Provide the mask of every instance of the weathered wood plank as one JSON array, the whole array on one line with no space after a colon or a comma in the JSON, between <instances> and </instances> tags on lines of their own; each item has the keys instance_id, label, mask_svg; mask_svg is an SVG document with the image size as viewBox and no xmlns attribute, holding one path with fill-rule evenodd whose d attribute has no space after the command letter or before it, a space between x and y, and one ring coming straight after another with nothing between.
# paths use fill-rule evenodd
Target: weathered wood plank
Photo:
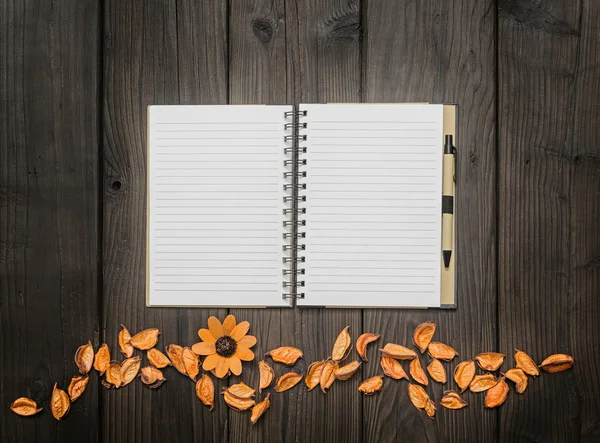
<instances>
[{"instance_id":1,"label":"weathered wood plank","mask_svg":"<svg viewBox=\"0 0 600 443\"><path fill-rule=\"evenodd\" d=\"M64 390L78 371L72 359L76 349L89 340L98 344L98 228L99 208L98 191L99 139L98 66L99 40L98 36L99 4L96 0L49 2L27 0L0 3L0 170L0 440L4 442L31 441L98 441L98 380L94 373L85 393L72 407L64 421L56 421L49 411L49 399L55 382ZM18 417L8 410L10 403L20 396L31 396L44 410L34 418Z\"/></svg>"},{"instance_id":2,"label":"weathered wood plank","mask_svg":"<svg viewBox=\"0 0 600 443\"><path fill-rule=\"evenodd\" d=\"M575 355L575 369L563 374L544 374L531 382L525 397L511 395L500 413L500 422L512 425L500 428L499 440L504 441L594 441L600 438L600 404L597 397L600 381L597 370L600 329L597 320L600 310L597 298L599 277L597 262L600 239L598 233L599 147L600 131L597 124L597 100L600 83L597 73L599 59L597 38L600 7L596 2L556 0L533 3L526 1L504 1L499 3L499 187L500 191L499 222L499 315L501 348L507 351L517 348L527 350L538 363L549 354L562 352Z\"/></svg>"},{"instance_id":3,"label":"weathered wood plank","mask_svg":"<svg viewBox=\"0 0 600 443\"><path fill-rule=\"evenodd\" d=\"M159 348L171 343L190 345L198 341L197 330L205 325L209 315L225 316L226 310L163 309L146 308L145 304L146 136L146 106L153 104L192 104L227 103L227 28L226 3L217 1L197 3L190 0L126 2L107 0L105 4L104 135L104 263L103 331L116 356L118 324L124 323L132 333L148 327L159 327L162 332ZM219 441L227 438L227 409L221 404L212 413L196 399L193 382L170 368L165 373L168 380L158 391L151 391L137 382L121 390L103 391L104 405L103 423L105 441L147 442L152 441Z\"/></svg>"},{"instance_id":4,"label":"weathered wood plank","mask_svg":"<svg viewBox=\"0 0 600 443\"><path fill-rule=\"evenodd\" d=\"M363 13L363 95L366 102L400 102L423 101L458 104L457 210L458 310L448 311L365 310L363 321L365 331L383 333L382 344L388 342L411 344L413 330L421 321L432 320L438 323L437 338L457 348L461 359L472 358L477 352L496 348L496 276L495 89L494 3L490 0L455 3L435 0L420 2L367 1ZM494 441L496 437L496 413L482 409L482 397L465 396L471 407L461 411L449 411L439 407L434 422L411 405L406 393L406 381L386 380L385 394L365 400L363 439L371 441L435 441L441 439L451 441ZM454 385L453 381L442 387L436 383L427 390L438 403L444 390ZM366 378L379 370L367 365ZM445 367L450 375L459 359ZM393 421L384 419L383 414L400 418ZM421 357L422 365L428 364L428 357Z\"/></svg>"}]
</instances>

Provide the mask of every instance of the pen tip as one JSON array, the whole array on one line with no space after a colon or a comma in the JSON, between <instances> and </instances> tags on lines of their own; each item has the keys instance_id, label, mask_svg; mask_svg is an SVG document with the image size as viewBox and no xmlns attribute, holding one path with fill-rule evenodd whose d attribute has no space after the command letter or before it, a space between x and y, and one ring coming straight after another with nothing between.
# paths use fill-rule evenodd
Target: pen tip
<instances>
[{"instance_id":1,"label":"pen tip","mask_svg":"<svg viewBox=\"0 0 600 443\"><path fill-rule=\"evenodd\" d=\"M453 252L449 251L443 251L443 258L445 267L448 268L450 264L451 254Z\"/></svg>"}]
</instances>

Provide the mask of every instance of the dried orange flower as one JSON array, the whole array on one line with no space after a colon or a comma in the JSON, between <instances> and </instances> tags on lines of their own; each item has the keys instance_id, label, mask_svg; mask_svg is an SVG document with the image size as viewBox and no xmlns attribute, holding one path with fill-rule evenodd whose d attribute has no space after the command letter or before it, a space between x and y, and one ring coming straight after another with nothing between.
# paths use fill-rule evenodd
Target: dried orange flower
<instances>
[{"instance_id":1,"label":"dried orange flower","mask_svg":"<svg viewBox=\"0 0 600 443\"><path fill-rule=\"evenodd\" d=\"M95 355L93 367L98 371L100 375L103 375L107 368L110 361L110 352L109 348L107 344L103 344L99 349Z\"/></svg>"},{"instance_id":2,"label":"dried orange flower","mask_svg":"<svg viewBox=\"0 0 600 443\"><path fill-rule=\"evenodd\" d=\"M379 339L381 335L377 335L369 333L364 333L357 339L356 346L356 350L358 354L364 362L368 361L366 353L367 345Z\"/></svg>"},{"instance_id":3,"label":"dried orange flower","mask_svg":"<svg viewBox=\"0 0 600 443\"><path fill-rule=\"evenodd\" d=\"M26 397L22 397L15 400L10 406L11 410L18 415L23 416L31 416L36 414L42 410L42 408L37 408L37 404L32 400Z\"/></svg>"},{"instance_id":4,"label":"dried orange flower","mask_svg":"<svg viewBox=\"0 0 600 443\"><path fill-rule=\"evenodd\" d=\"M451 390L449 391L445 391L440 403L442 406L448 409L462 409L468 405L460 396L457 392Z\"/></svg>"},{"instance_id":5,"label":"dried orange flower","mask_svg":"<svg viewBox=\"0 0 600 443\"><path fill-rule=\"evenodd\" d=\"M366 395L372 395L377 392L381 390L383 385L383 380L381 376L375 376L365 380L359 385L358 390Z\"/></svg>"},{"instance_id":6,"label":"dried orange flower","mask_svg":"<svg viewBox=\"0 0 600 443\"><path fill-rule=\"evenodd\" d=\"M462 393L468 388L472 381L475 375L476 368L475 364L473 360L469 360L459 363L456 367L454 373L454 379L461 390Z\"/></svg>"},{"instance_id":7,"label":"dried orange flower","mask_svg":"<svg viewBox=\"0 0 600 443\"><path fill-rule=\"evenodd\" d=\"M94 360L94 351L92 345L89 340L88 343L79 347L76 352L74 358L75 362L79 369L79 372L83 375L87 374L91 370Z\"/></svg>"},{"instance_id":8,"label":"dried orange flower","mask_svg":"<svg viewBox=\"0 0 600 443\"><path fill-rule=\"evenodd\" d=\"M343 366L338 368L334 373L335 378L339 380L347 380L351 378L356 372L359 368L362 362L359 361L354 361Z\"/></svg>"},{"instance_id":9,"label":"dried orange flower","mask_svg":"<svg viewBox=\"0 0 600 443\"><path fill-rule=\"evenodd\" d=\"M265 356L269 356L276 362L284 364L288 366L293 366L299 358L303 357L303 353L300 349L293 347L285 346L277 348L266 353Z\"/></svg>"},{"instance_id":10,"label":"dried orange flower","mask_svg":"<svg viewBox=\"0 0 600 443\"><path fill-rule=\"evenodd\" d=\"M126 358L130 358L133 356L134 350L133 346L130 344L131 336L127 328L123 325L121 325L122 329L118 335L118 340L121 352Z\"/></svg>"},{"instance_id":11,"label":"dried orange flower","mask_svg":"<svg viewBox=\"0 0 600 443\"><path fill-rule=\"evenodd\" d=\"M171 344L166 347L166 351L169 358L173 366L182 374L187 375L187 373L184 362L183 357L183 347L179 345L175 344Z\"/></svg>"},{"instance_id":12,"label":"dried orange flower","mask_svg":"<svg viewBox=\"0 0 600 443\"><path fill-rule=\"evenodd\" d=\"M385 375L389 377L397 380L402 379L408 379L407 375L400 363L396 359L382 355L380 364L382 368Z\"/></svg>"},{"instance_id":13,"label":"dried orange flower","mask_svg":"<svg viewBox=\"0 0 600 443\"><path fill-rule=\"evenodd\" d=\"M199 360L198 355L193 352L189 347L185 347L182 352L182 356L184 365L186 369L188 375L195 383L196 377L199 373Z\"/></svg>"},{"instance_id":14,"label":"dried orange flower","mask_svg":"<svg viewBox=\"0 0 600 443\"><path fill-rule=\"evenodd\" d=\"M487 373L489 374L475 376L470 384L469 388L471 392L482 392L488 390L497 384L498 380L491 374Z\"/></svg>"},{"instance_id":15,"label":"dried orange flower","mask_svg":"<svg viewBox=\"0 0 600 443\"><path fill-rule=\"evenodd\" d=\"M262 415L269 409L270 405L270 392L265 398L264 400L254 406L253 405L251 417L250 419L252 424L255 424Z\"/></svg>"},{"instance_id":16,"label":"dried orange flower","mask_svg":"<svg viewBox=\"0 0 600 443\"><path fill-rule=\"evenodd\" d=\"M409 398L414 406L418 409L424 409L430 400L428 395L425 390L420 386L409 382L408 386L408 390Z\"/></svg>"},{"instance_id":17,"label":"dried orange flower","mask_svg":"<svg viewBox=\"0 0 600 443\"><path fill-rule=\"evenodd\" d=\"M57 384L55 384L51 397L50 402L50 406L52 414L55 419L60 420L69 412L70 408L70 401L69 397L66 392L62 390L57 388Z\"/></svg>"},{"instance_id":18,"label":"dried orange flower","mask_svg":"<svg viewBox=\"0 0 600 443\"><path fill-rule=\"evenodd\" d=\"M335 342L333 347L331 359L334 361L338 362L342 361L347 358L352 348L352 341L350 336L348 332L349 326L346 326L340 333L337 338Z\"/></svg>"},{"instance_id":19,"label":"dried orange flower","mask_svg":"<svg viewBox=\"0 0 600 443\"><path fill-rule=\"evenodd\" d=\"M121 367L120 371L121 375L121 386L125 386L135 379L139 371L141 364L141 356L136 356L125 360L121 363Z\"/></svg>"},{"instance_id":20,"label":"dried orange flower","mask_svg":"<svg viewBox=\"0 0 600 443\"><path fill-rule=\"evenodd\" d=\"M504 374L503 375L508 379L512 381L516 384L516 389L517 393L523 393L527 387L528 383L528 378L524 371L518 368L513 368L515 369L511 369Z\"/></svg>"},{"instance_id":21,"label":"dried orange flower","mask_svg":"<svg viewBox=\"0 0 600 443\"><path fill-rule=\"evenodd\" d=\"M233 395L226 390L222 394L227 405L231 408L238 411L243 411L252 408L256 403L254 399L250 398L245 399L236 397L237 396Z\"/></svg>"},{"instance_id":22,"label":"dried orange flower","mask_svg":"<svg viewBox=\"0 0 600 443\"><path fill-rule=\"evenodd\" d=\"M504 403L507 397L509 391L509 387L505 380L503 376L492 388L487 391L485 399L484 406L488 408L494 408L499 406Z\"/></svg>"},{"instance_id":23,"label":"dried orange flower","mask_svg":"<svg viewBox=\"0 0 600 443\"><path fill-rule=\"evenodd\" d=\"M431 400L429 400L425 406L424 410L425 410L428 416L428 417L433 419L436 411L435 403Z\"/></svg>"},{"instance_id":24,"label":"dried orange flower","mask_svg":"<svg viewBox=\"0 0 600 443\"><path fill-rule=\"evenodd\" d=\"M259 392L260 392L270 386L274 379L274 372L270 365L269 365L262 359L259 363L260 382L259 383Z\"/></svg>"},{"instance_id":25,"label":"dried orange flower","mask_svg":"<svg viewBox=\"0 0 600 443\"><path fill-rule=\"evenodd\" d=\"M236 384L232 385L226 389L230 394L238 398L245 399L253 398L255 395L255 390L247 385L243 382L241 382Z\"/></svg>"},{"instance_id":26,"label":"dried orange flower","mask_svg":"<svg viewBox=\"0 0 600 443\"><path fill-rule=\"evenodd\" d=\"M149 362L156 368L161 369L166 367L172 365L171 361L169 359L166 355L156 348L152 348L147 351L147 357ZM183 360L183 355L182 358Z\"/></svg>"},{"instance_id":27,"label":"dried orange flower","mask_svg":"<svg viewBox=\"0 0 600 443\"><path fill-rule=\"evenodd\" d=\"M321 377L323 369L327 361L323 360L321 361L313 362L308 368L306 377L305 378L305 383L309 391L313 389L320 384Z\"/></svg>"},{"instance_id":28,"label":"dried orange flower","mask_svg":"<svg viewBox=\"0 0 600 443\"><path fill-rule=\"evenodd\" d=\"M516 368L522 369L527 375L534 376L539 376L539 371L537 366L531 357L526 353L515 348L515 352L514 359L516 364Z\"/></svg>"},{"instance_id":29,"label":"dried orange flower","mask_svg":"<svg viewBox=\"0 0 600 443\"><path fill-rule=\"evenodd\" d=\"M427 367L427 371L432 379L437 382L442 383L446 383L447 377L446 370L438 359L434 358Z\"/></svg>"},{"instance_id":30,"label":"dried orange flower","mask_svg":"<svg viewBox=\"0 0 600 443\"><path fill-rule=\"evenodd\" d=\"M339 363L333 361L328 359L325 363L321 371L320 384L321 389L325 394L331 386L335 380L335 372L339 367Z\"/></svg>"},{"instance_id":31,"label":"dried orange flower","mask_svg":"<svg viewBox=\"0 0 600 443\"><path fill-rule=\"evenodd\" d=\"M284 374L277 379L276 383L275 392L283 392L290 389L298 384L303 378L303 374L299 374L294 372L290 372Z\"/></svg>"},{"instance_id":32,"label":"dried orange flower","mask_svg":"<svg viewBox=\"0 0 600 443\"><path fill-rule=\"evenodd\" d=\"M574 360L572 356L564 354L554 354L544 359L540 366L543 370L549 373L555 373L564 371L572 367L574 363Z\"/></svg>"},{"instance_id":33,"label":"dried orange flower","mask_svg":"<svg viewBox=\"0 0 600 443\"><path fill-rule=\"evenodd\" d=\"M391 343L387 343L380 351L386 356L401 360L411 360L416 358L417 354L412 350L403 346Z\"/></svg>"},{"instance_id":34,"label":"dried orange flower","mask_svg":"<svg viewBox=\"0 0 600 443\"><path fill-rule=\"evenodd\" d=\"M413 340L414 344L418 347L422 354L427 348L434 334L436 329L436 324L429 322L424 322L417 326L414 332L413 336Z\"/></svg>"},{"instance_id":35,"label":"dried orange flower","mask_svg":"<svg viewBox=\"0 0 600 443\"><path fill-rule=\"evenodd\" d=\"M214 409L214 384L211 378L207 375L203 374L196 384L196 395L204 405L209 406L211 411Z\"/></svg>"},{"instance_id":36,"label":"dried orange flower","mask_svg":"<svg viewBox=\"0 0 600 443\"><path fill-rule=\"evenodd\" d=\"M129 342L133 347L142 350L147 350L154 347L158 341L158 337L160 333L159 329L155 328L150 328L140 332L131 338Z\"/></svg>"},{"instance_id":37,"label":"dried orange flower","mask_svg":"<svg viewBox=\"0 0 600 443\"><path fill-rule=\"evenodd\" d=\"M212 316L208 319L208 329L199 329L198 334L202 341L192 346L192 351L199 355L206 356L203 363L203 370L210 371L214 369L214 373L217 378L224 378L231 372L235 375L240 375L242 372L242 361L252 361L254 358L254 353L249 349L256 344L256 337L247 334L251 325L245 320L236 325L236 318L232 315L228 315L222 324L216 317Z\"/></svg>"},{"instance_id":38,"label":"dried orange flower","mask_svg":"<svg viewBox=\"0 0 600 443\"><path fill-rule=\"evenodd\" d=\"M154 389L160 387L166 380L163 374L160 370L153 366L146 366L148 367L141 368L141 372L140 376L142 383L150 388Z\"/></svg>"},{"instance_id":39,"label":"dried orange flower","mask_svg":"<svg viewBox=\"0 0 600 443\"><path fill-rule=\"evenodd\" d=\"M77 376L73 377L68 388L68 394L70 398L71 402L73 402L82 395L85 390L87 386L90 378L86 375L84 376Z\"/></svg>"},{"instance_id":40,"label":"dried orange flower","mask_svg":"<svg viewBox=\"0 0 600 443\"><path fill-rule=\"evenodd\" d=\"M497 353L493 352L489 352L483 353L478 354L475 358L477 362L482 369L490 371L494 371L498 369L503 363L504 358L504 354Z\"/></svg>"},{"instance_id":41,"label":"dried orange flower","mask_svg":"<svg viewBox=\"0 0 600 443\"><path fill-rule=\"evenodd\" d=\"M430 342L428 347L428 351L431 356L437 359L446 361L450 361L459 354L451 347L447 345L440 342Z\"/></svg>"},{"instance_id":42,"label":"dried orange flower","mask_svg":"<svg viewBox=\"0 0 600 443\"><path fill-rule=\"evenodd\" d=\"M108 383L108 387L113 387L118 388L122 385L121 370L121 364L118 362L111 362L108 367L105 376L106 382Z\"/></svg>"},{"instance_id":43,"label":"dried orange flower","mask_svg":"<svg viewBox=\"0 0 600 443\"><path fill-rule=\"evenodd\" d=\"M414 380L423 385L428 385L428 379L426 374L423 369L417 357L411 361L409 368L410 375Z\"/></svg>"}]
</instances>

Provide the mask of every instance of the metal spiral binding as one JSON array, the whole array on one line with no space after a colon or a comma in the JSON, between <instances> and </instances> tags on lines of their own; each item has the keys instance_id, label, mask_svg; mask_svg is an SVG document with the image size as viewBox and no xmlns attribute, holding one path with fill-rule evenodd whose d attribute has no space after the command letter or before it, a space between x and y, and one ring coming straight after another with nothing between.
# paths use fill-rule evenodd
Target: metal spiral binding
<instances>
[{"instance_id":1,"label":"metal spiral binding","mask_svg":"<svg viewBox=\"0 0 600 443\"><path fill-rule=\"evenodd\" d=\"M284 255L282 260L284 265L283 274L284 278L282 285L284 290L282 294L283 299L293 299L304 298L305 294L297 289L305 286L305 282L297 277L305 274L305 268L299 268L299 264L305 262L305 257L298 254L306 249L306 245L298 242L306 237L306 233L298 230L307 224L300 216L306 213L306 208L299 205L306 201L306 196L299 193L306 190L306 183L300 183L301 179L306 177L306 172L300 169L307 164L306 160L299 157L308 151L305 145L300 147L300 143L307 140L307 134L301 134L302 130L307 128L307 123L300 120L307 115L307 111L295 109L294 111L285 112L284 116L287 121L284 125L284 130L288 133L283 137L286 144L284 150L285 158L283 166L287 169L283 175L286 182L283 187L288 194L282 198L286 206L283 211L284 218L283 225L286 231L283 235L284 240L289 240L289 243L283 246Z\"/></svg>"}]
</instances>

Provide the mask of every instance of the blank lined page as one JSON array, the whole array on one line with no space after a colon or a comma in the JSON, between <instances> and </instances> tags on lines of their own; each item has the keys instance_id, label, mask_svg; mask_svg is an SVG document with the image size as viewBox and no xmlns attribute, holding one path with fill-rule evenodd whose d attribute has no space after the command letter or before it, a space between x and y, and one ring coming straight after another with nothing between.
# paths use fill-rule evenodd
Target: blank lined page
<instances>
[{"instance_id":1,"label":"blank lined page","mask_svg":"<svg viewBox=\"0 0 600 443\"><path fill-rule=\"evenodd\" d=\"M284 112L292 110L291 106L153 106L149 108L148 197L149 212L148 233L148 305L155 306L289 306L282 298L283 190L284 134Z\"/></svg>"},{"instance_id":2,"label":"blank lined page","mask_svg":"<svg viewBox=\"0 0 600 443\"><path fill-rule=\"evenodd\" d=\"M306 305L373 307L438 307L440 303L442 152L443 105L361 104L300 105L308 114L301 120L307 123L306 133L306 194L305 283L306 298L298 303Z\"/></svg>"}]
</instances>

